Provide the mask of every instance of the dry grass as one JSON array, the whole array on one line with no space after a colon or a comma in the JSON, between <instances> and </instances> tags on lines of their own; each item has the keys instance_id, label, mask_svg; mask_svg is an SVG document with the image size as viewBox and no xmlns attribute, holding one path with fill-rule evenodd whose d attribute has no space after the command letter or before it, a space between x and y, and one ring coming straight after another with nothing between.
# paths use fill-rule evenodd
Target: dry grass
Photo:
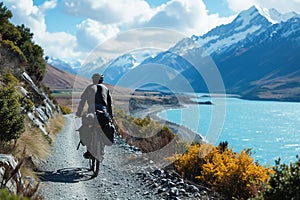
<instances>
[{"instance_id":1,"label":"dry grass","mask_svg":"<svg viewBox=\"0 0 300 200\"><path fill-rule=\"evenodd\" d=\"M34 171L36 168L36 163L35 162L41 159L44 159L50 152L50 144L49 139L46 138L37 127L30 127L26 126L26 130L25 131L18 140L17 143L17 147L15 151L13 153L15 157L20 158L21 158L22 154L22 152L25 148L25 159L24 163L21 168L21 172L23 176L28 176L32 177L36 180L38 179L37 176Z\"/></svg>"},{"instance_id":2,"label":"dry grass","mask_svg":"<svg viewBox=\"0 0 300 200\"><path fill-rule=\"evenodd\" d=\"M34 156L41 159L45 158L49 153L51 145L52 140L54 139L56 134L61 130L65 122L65 121L62 115L61 115L56 114L49 122L49 126L45 129L50 133L47 137L35 126L31 123L32 122L27 121L25 131L17 141L17 147L13 154L18 157L22 152L25 147L26 147L26 155Z\"/></svg>"},{"instance_id":3,"label":"dry grass","mask_svg":"<svg viewBox=\"0 0 300 200\"><path fill-rule=\"evenodd\" d=\"M21 169L22 174L25 176L29 176L35 178L37 181L37 177L34 171L36 168L39 161L45 159L49 155L52 141L55 139L55 135L61 130L63 126L65 121L62 115L55 115L50 121L46 131L50 133L47 137L36 127L29 122L26 123L26 127L25 131L17 141L17 145L13 153L14 156L18 158L22 157L23 150L25 149L25 161Z\"/></svg>"},{"instance_id":4,"label":"dry grass","mask_svg":"<svg viewBox=\"0 0 300 200\"><path fill-rule=\"evenodd\" d=\"M50 126L47 127L47 131L51 134L49 136L53 141L55 138L56 134L60 132L60 131L64 125L65 123L65 118L61 115L57 114L52 118L51 118L49 122L50 122Z\"/></svg>"},{"instance_id":5,"label":"dry grass","mask_svg":"<svg viewBox=\"0 0 300 200\"><path fill-rule=\"evenodd\" d=\"M33 126L34 127L29 127L27 126L25 131L18 140L17 143L17 148L14 154L14 155L18 157L24 148L26 147L26 155L34 156L40 158L45 158L46 156L49 152L50 143L46 136L44 136L38 128Z\"/></svg>"}]
</instances>

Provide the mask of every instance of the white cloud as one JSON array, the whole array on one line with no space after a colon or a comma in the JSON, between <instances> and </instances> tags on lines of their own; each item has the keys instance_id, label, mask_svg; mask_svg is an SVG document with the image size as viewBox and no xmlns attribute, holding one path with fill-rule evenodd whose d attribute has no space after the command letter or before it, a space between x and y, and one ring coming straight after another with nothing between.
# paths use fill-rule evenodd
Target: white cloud
<instances>
[{"instance_id":1,"label":"white cloud","mask_svg":"<svg viewBox=\"0 0 300 200\"><path fill-rule=\"evenodd\" d=\"M12 11L13 15L12 21L16 24L24 24L37 34L41 32L45 32L46 28L45 20L44 15L38 7L34 5L32 0L23 0L21 3L21 0L8 0L4 1L5 5Z\"/></svg>"},{"instance_id":2,"label":"white cloud","mask_svg":"<svg viewBox=\"0 0 300 200\"><path fill-rule=\"evenodd\" d=\"M85 19L77 25L77 32L75 36L64 32L48 33L45 18L45 13L51 9L56 9L58 2L57 0L49 0L38 6L34 5L32 0L5 0L7 7L12 10L14 16L12 21L16 24L24 24L31 29L34 34L34 40L44 48L46 54L61 58L75 57L77 58L86 56L88 52L93 50L96 46L108 40L117 34L121 34L131 29L149 27L156 27L167 28L171 30L179 32L184 36L189 36L193 34L199 35L204 33L217 25L228 22L229 18L221 18L217 15L209 15L205 5L202 0L172 0L156 8L151 8L145 0L100 0L96 1L92 0L63 0L60 2L64 10L71 16L77 15ZM144 38L145 44L150 44L153 36ZM162 38L162 42L166 42L166 44L170 45L167 41ZM67 23L63 18L62 22ZM125 47L127 43L122 43ZM121 49L120 44L117 49Z\"/></svg>"},{"instance_id":3,"label":"white cloud","mask_svg":"<svg viewBox=\"0 0 300 200\"><path fill-rule=\"evenodd\" d=\"M43 36L43 39L40 40L39 44L43 47L45 51L45 55L49 55L54 57L66 59L71 58L81 58L84 54L81 52L77 52L75 51L76 45L76 37L72 35L68 34L64 32L59 32L53 33L45 32Z\"/></svg>"},{"instance_id":4,"label":"white cloud","mask_svg":"<svg viewBox=\"0 0 300 200\"><path fill-rule=\"evenodd\" d=\"M121 23L127 23L135 21L138 19L142 20L150 16L153 11L145 0L96 0L98 1L92 0L63 0L62 3L64 8L66 12L72 15L78 16L82 16L88 18L101 22L102 24Z\"/></svg>"},{"instance_id":5,"label":"white cloud","mask_svg":"<svg viewBox=\"0 0 300 200\"><path fill-rule=\"evenodd\" d=\"M162 6L158 8L157 12L153 16L149 21L144 24L150 26L155 26L168 28L179 31L189 36L193 34L198 35L204 34L211 29L216 26L224 23L228 23L232 18L222 18L215 14L213 15L209 15L205 5L202 0L173 0Z\"/></svg>"},{"instance_id":6,"label":"white cloud","mask_svg":"<svg viewBox=\"0 0 300 200\"><path fill-rule=\"evenodd\" d=\"M113 24L104 25L98 22L91 19L86 19L88 20L84 20L81 24L77 25L77 40L79 49L83 48L85 50L91 50L97 46L97 45L111 37L112 37L117 33L119 32L119 29L117 25Z\"/></svg>"},{"instance_id":7,"label":"white cloud","mask_svg":"<svg viewBox=\"0 0 300 200\"><path fill-rule=\"evenodd\" d=\"M247 9L253 5L254 5L255 1L256 0L241 0L243 1L239 0L227 0L229 8L234 11L238 13L239 12L243 10Z\"/></svg>"},{"instance_id":8,"label":"white cloud","mask_svg":"<svg viewBox=\"0 0 300 200\"><path fill-rule=\"evenodd\" d=\"M57 5L57 0L48 0L50 1L46 1L40 6L39 7L42 12L45 12L46 10L55 8Z\"/></svg>"},{"instance_id":9,"label":"white cloud","mask_svg":"<svg viewBox=\"0 0 300 200\"><path fill-rule=\"evenodd\" d=\"M227 0L230 9L231 9L236 12L239 12L243 10L247 9L253 5L257 5L262 7L265 8L274 8L280 12L283 13L294 11L300 14L300 0L242 0L244 1L238 0Z\"/></svg>"},{"instance_id":10,"label":"white cloud","mask_svg":"<svg viewBox=\"0 0 300 200\"><path fill-rule=\"evenodd\" d=\"M112 49L121 50L123 45L124 50L128 45L132 45L134 39L129 37L126 31L138 28L157 27L159 28L170 29L170 31L176 31L183 37L187 37L193 34L200 35L205 33L214 27L223 23L227 23L232 19L228 18L220 18L217 14L209 15L205 5L202 0L173 0L169 2L151 10L147 5L145 10L143 10L143 3L140 9L135 3L143 1L118 1L119 5L113 1L101 1L105 5L99 6L98 1L87 1L87 3L83 5L83 1L77 1L65 0L64 2L73 14L90 17L77 26L77 34L78 48L86 51L94 49L97 45L107 41L112 37L118 34L125 34L129 41L116 44L110 47ZM114 12L118 11L121 13L111 15L111 20L115 23L105 24L109 21L104 17L108 11ZM156 36L150 36L145 38L139 41L144 41L144 46L150 45L151 41L158 41L153 39ZM168 43L166 38L169 36L167 36L161 39L162 43ZM103 14L103 7L110 8L105 12ZM112 18L116 15L121 21ZM131 10L132 7L132 12L123 11L127 9ZM148 35L151 32L147 32Z\"/></svg>"},{"instance_id":11,"label":"white cloud","mask_svg":"<svg viewBox=\"0 0 300 200\"><path fill-rule=\"evenodd\" d=\"M104 42L96 48L94 53L99 54L105 55L105 57L110 58L114 56L134 51L137 51L141 49L151 49L155 51L164 51L174 45L174 43L178 41L185 36L178 32L173 30L157 28L144 28L140 29L132 29L128 31L125 31L113 38L110 38Z\"/></svg>"}]
</instances>

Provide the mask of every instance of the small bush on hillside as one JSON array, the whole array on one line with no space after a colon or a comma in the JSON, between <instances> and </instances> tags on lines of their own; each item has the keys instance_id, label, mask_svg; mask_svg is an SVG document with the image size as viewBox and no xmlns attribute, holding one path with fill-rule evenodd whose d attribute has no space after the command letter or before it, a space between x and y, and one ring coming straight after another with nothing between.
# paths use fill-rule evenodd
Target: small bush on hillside
<instances>
[{"instance_id":1,"label":"small bush on hillside","mask_svg":"<svg viewBox=\"0 0 300 200\"><path fill-rule=\"evenodd\" d=\"M26 62L26 60L25 56L19 47L15 45L12 41L8 40L3 40L2 43L3 47L5 47L12 55L17 57L19 58L21 62Z\"/></svg>"},{"instance_id":2,"label":"small bush on hillside","mask_svg":"<svg viewBox=\"0 0 300 200\"><path fill-rule=\"evenodd\" d=\"M244 150L239 154L223 145L217 147L209 144L196 144L189 147L187 153L181 155L177 155L177 160L175 161L175 165L178 171L185 177L194 181L199 181L202 183L212 187L216 191L230 199L234 198L241 199L246 199L257 196L267 182L269 178L270 169L261 166L257 163L254 163L249 152Z\"/></svg>"},{"instance_id":3,"label":"small bush on hillside","mask_svg":"<svg viewBox=\"0 0 300 200\"><path fill-rule=\"evenodd\" d=\"M42 90L43 91L46 93L50 100L52 100L54 103L54 98L52 94L52 92L50 88L51 87L46 86L43 84L41 84L40 87Z\"/></svg>"},{"instance_id":4,"label":"small bush on hillside","mask_svg":"<svg viewBox=\"0 0 300 200\"><path fill-rule=\"evenodd\" d=\"M10 68L4 68L0 77L2 79L0 79L5 85L9 87L13 87L19 85L19 81L13 74L13 70Z\"/></svg>"},{"instance_id":5,"label":"small bush on hillside","mask_svg":"<svg viewBox=\"0 0 300 200\"><path fill-rule=\"evenodd\" d=\"M292 162L291 161L289 165L282 163L280 163L280 159L276 160L275 162L274 173L271 177L269 182L269 186L267 190L265 191L264 195L264 199L267 200L278 200L285 199L296 200L300 199L300 160L299 156L295 156L298 160L294 163Z\"/></svg>"},{"instance_id":6,"label":"small bush on hillside","mask_svg":"<svg viewBox=\"0 0 300 200\"><path fill-rule=\"evenodd\" d=\"M124 138L132 145L139 147L143 152L152 152L160 149L170 143L170 141L176 136L172 132L170 128L152 120L148 117L142 118L135 118L132 116L128 115L122 110L114 109L114 117L117 127L118 131L122 136Z\"/></svg>"},{"instance_id":7,"label":"small bush on hillside","mask_svg":"<svg viewBox=\"0 0 300 200\"><path fill-rule=\"evenodd\" d=\"M22 114L21 106L19 102L20 97L17 93L14 88L10 87L0 87L0 140L3 141L9 141L13 139L18 139L20 135L24 132L25 123L25 118L24 114Z\"/></svg>"}]
</instances>

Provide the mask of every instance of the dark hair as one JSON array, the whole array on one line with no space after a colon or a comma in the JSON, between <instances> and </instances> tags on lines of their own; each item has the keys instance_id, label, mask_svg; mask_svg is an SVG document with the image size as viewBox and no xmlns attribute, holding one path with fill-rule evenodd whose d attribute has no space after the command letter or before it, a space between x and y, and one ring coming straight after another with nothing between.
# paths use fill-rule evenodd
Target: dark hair
<instances>
[{"instance_id":1,"label":"dark hair","mask_svg":"<svg viewBox=\"0 0 300 200\"><path fill-rule=\"evenodd\" d=\"M94 84L98 83L102 83L104 78L103 74L96 73L92 75L92 79Z\"/></svg>"}]
</instances>

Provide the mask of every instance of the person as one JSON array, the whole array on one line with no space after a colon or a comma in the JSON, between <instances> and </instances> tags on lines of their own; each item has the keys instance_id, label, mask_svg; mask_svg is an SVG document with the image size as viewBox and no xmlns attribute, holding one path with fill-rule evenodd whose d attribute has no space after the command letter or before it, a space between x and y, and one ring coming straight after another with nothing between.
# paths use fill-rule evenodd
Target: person
<instances>
[{"instance_id":1,"label":"person","mask_svg":"<svg viewBox=\"0 0 300 200\"><path fill-rule=\"evenodd\" d=\"M110 145L113 143L114 127L110 125L112 125L112 120L113 116L112 109L112 102L109 89L103 84L104 76L97 73L92 75L92 79L93 83L86 87L80 98L81 98L76 114L77 118L82 116L83 109L86 104L88 104L87 115L83 116L82 121L83 127L79 128L80 138L82 143L87 146L87 151L84 155L85 158L89 158L93 155L95 157L101 162L103 158L104 154L104 149L105 145ZM93 131L88 128L93 123ZM91 135L91 131L96 133L96 135ZM102 132L98 129L100 125ZM87 123L87 128L83 125ZM96 121L94 119L96 115Z\"/></svg>"},{"instance_id":2,"label":"person","mask_svg":"<svg viewBox=\"0 0 300 200\"><path fill-rule=\"evenodd\" d=\"M93 113L97 110L99 110L109 114L111 118L113 118L112 109L111 102L112 104L111 97L109 91L109 89L103 84L104 76L105 75L101 74L95 73L97 74L93 74L92 78L93 84L90 85L86 88L81 96L81 100L78 107L76 114L77 117L81 117L82 112L84 107L87 102L88 106L88 113Z\"/></svg>"}]
</instances>

